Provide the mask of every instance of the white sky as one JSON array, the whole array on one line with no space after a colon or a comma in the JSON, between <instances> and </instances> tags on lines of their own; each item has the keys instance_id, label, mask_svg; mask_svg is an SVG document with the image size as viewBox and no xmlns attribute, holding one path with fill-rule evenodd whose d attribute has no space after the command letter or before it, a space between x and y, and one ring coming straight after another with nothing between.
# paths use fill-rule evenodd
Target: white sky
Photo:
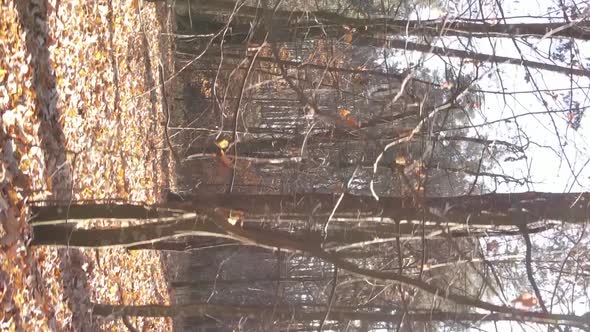
<instances>
[{"instance_id":1,"label":"white sky","mask_svg":"<svg viewBox=\"0 0 590 332\"><path fill-rule=\"evenodd\" d=\"M496 172L520 177L530 172L533 183L530 187L503 186L498 188L499 192L529 191L527 190L554 192L577 191L590 191L590 164L586 164L590 157L590 113L584 116L580 127L576 132L567 124L566 113L553 115L563 147L559 145L555 130L550 117L546 115L529 116L518 119L518 124L531 141L539 145L530 145L527 151L528 160L503 164ZM505 102L501 95L486 94L483 112L487 122L529 112L537 112L546 111L537 94L519 94L516 99L508 95ZM539 22L539 19L530 19L522 16L546 16L550 6L554 5L549 1L503 0L504 16L518 16L522 17L511 22ZM506 64L499 67L506 91L514 91L535 90L533 84L525 82L525 67ZM531 69L532 75L540 89L568 89L570 85L570 77L560 73ZM496 138L514 142L517 131L513 121L512 125L501 123L485 131L489 138ZM512 40L495 38L491 40L498 55L520 58ZM590 77L574 77L575 86L586 87L586 90L575 90L573 99L581 103L581 107L590 106L590 100L583 94L589 94ZM483 78L478 84L485 90L503 91L495 73L491 78ZM493 49L488 38L473 39L476 46L480 53L491 54ZM529 42L534 43L541 53L547 53L551 46L555 47L556 43L548 39L538 43L538 39L529 38ZM577 41L582 61L590 64L590 43ZM444 72L444 62L437 56L428 55L425 65ZM560 110L567 109L569 105L564 105L561 98L555 100L547 93L542 96L548 102L550 108ZM532 49L524 45L519 45L526 59L532 61L545 62L549 61L533 53ZM445 14L439 10L426 10L420 10L420 19L436 19ZM449 48L464 49L455 37L447 37L444 41ZM575 174L581 171L576 184L566 158L566 155ZM450 15L461 10L454 5L447 9ZM489 11L486 17L493 18L500 16ZM551 16L561 17L561 12L552 12Z\"/></svg>"},{"instance_id":2,"label":"white sky","mask_svg":"<svg viewBox=\"0 0 590 332\"><path fill-rule=\"evenodd\" d=\"M497 189L501 192L510 192L531 190L551 192L590 191L590 163L586 164L590 158L590 110L583 118L579 129L575 131L568 125L565 114L554 115L557 131L564 145L560 148L552 120L548 115L529 116L519 119L518 124L532 142L536 142L539 146L531 145L527 151L528 161L513 163L504 163L502 171L497 168L496 172L520 177L530 169L531 180L536 182L529 187L513 187L504 186ZM520 94L515 98L507 96L505 101L501 95L486 94L482 113L486 118L479 122L491 121L529 112L546 111L536 94ZM551 0L533 1L503 0L502 4L505 16L546 16L550 6L556 7ZM536 90L532 84L525 82L525 68L513 65L500 65L500 69L506 91L519 91ZM570 85L570 76L558 73L531 69L534 79L541 89L568 89ZM478 326L487 331L505 330L510 331L546 331L546 327L531 325L524 325L508 322L499 322L495 327L493 323L488 323ZM496 126L490 127L486 132L489 138L496 138L514 142L516 129L514 124L501 123ZM580 107L590 107L590 101L586 95L590 93L590 77L574 77L574 86L586 87L584 90L575 90L573 99L580 102ZM494 39L496 54L516 58L520 57L511 40ZM590 42L576 41L582 61L590 70ZM503 91L495 75L490 78L484 78L479 83L482 89L487 90ZM440 10L419 10L420 19L436 19L446 14ZM570 108L560 99L554 100L550 95L544 95L550 108L560 110ZM481 38L475 42L480 53L492 54L492 48L489 40ZM444 72L444 63L436 56L427 56L426 65ZM530 48L520 45L527 60L542 62L549 61L533 54ZM590 305L580 298L573 306L578 315L590 310ZM546 53L554 44L548 39L536 44L539 50ZM444 40L449 47L460 49L464 48L459 42L447 43L455 37L449 37ZM574 183L573 175L564 157L567 156L575 173L581 172L576 180L580 183ZM511 22L539 22L539 20L523 17ZM555 17L561 17L561 11L550 13ZM545 243L536 236L532 239L537 243ZM459 12L461 9L449 9L448 13ZM583 9L589 4L577 3ZM499 17L490 11L488 17ZM530 38L530 42L536 43L537 40ZM544 280L549 285L553 282ZM415 52L416 57L421 56Z\"/></svg>"}]
</instances>

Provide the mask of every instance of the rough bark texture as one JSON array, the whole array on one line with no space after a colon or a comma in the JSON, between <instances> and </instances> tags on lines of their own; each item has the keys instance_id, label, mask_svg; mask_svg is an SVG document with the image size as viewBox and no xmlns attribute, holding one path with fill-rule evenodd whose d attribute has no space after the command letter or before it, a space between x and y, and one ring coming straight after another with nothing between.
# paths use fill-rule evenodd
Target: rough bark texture
<instances>
[{"instance_id":1,"label":"rough bark texture","mask_svg":"<svg viewBox=\"0 0 590 332\"><path fill-rule=\"evenodd\" d=\"M245 317L261 321L272 315L273 318L283 320L322 320L326 314L323 308L312 309L306 308L297 309L277 307L237 306L199 303L197 304L173 305L167 306L159 305L132 306L95 304L93 308L93 314L104 316L112 315L117 316L168 317L186 314L192 316ZM401 319L413 321L460 321L465 322L488 321L517 321L543 323L554 323L565 324L582 328L587 324L582 317L571 315L528 313L499 313L489 314L441 312L389 314L385 313L368 313L349 310L331 309L327 319L344 321L351 320L360 320L372 322L397 322Z\"/></svg>"},{"instance_id":2,"label":"rough bark texture","mask_svg":"<svg viewBox=\"0 0 590 332\"><path fill-rule=\"evenodd\" d=\"M377 202L372 196L361 196L345 195L336 211L338 215L368 215L392 218L396 220L423 220L484 225L511 225L518 226L533 222L548 221L557 221L573 223L585 223L590 215L590 193L571 193L567 194L532 192L511 194L490 194L478 196L440 197L427 197L415 202L413 198L383 197ZM196 195L184 198L183 202L171 196L171 204L187 207L219 207L259 214L278 214L299 213L303 215L317 215L331 213L340 195L332 194L268 195L251 195L232 194L228 195Z\"/></svg>"}]
</instances>

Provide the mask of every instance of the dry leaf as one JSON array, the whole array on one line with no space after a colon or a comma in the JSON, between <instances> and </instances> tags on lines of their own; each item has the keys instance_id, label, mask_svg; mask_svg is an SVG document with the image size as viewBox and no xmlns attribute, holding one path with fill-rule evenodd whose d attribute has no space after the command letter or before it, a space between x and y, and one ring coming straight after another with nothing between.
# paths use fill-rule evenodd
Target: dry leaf
<instances>
[{"instance_id":1,"label":"dry leaf","mask_svg":"<svg viewBox=\"0 0 590 332\"><path fill-rule=\"evenodd\" d=\"M449 81L444 82L441 86L441 88L444 90L449 90L453 88L454 87L454 83Z\"/></svg>"},{"instance_id":2,"label":"dry leaf","mask_svg":"<svg viewBox=\"0 0 590 332\"><path fill-rule=\"evenodd\" d=\"M341 108L339 111L339 115L343 120L347 118L350 114L350 111L349 110L345 108Z\"/></svg>"},{"instance_id":3,"label":"dry leaf","mask_svg":"<svg viewBox=\"0 0 590 332\"><path fill-rule=\"evenodd\" d=\"M516 307L520 307L524 309L529 309L537 305L538 303L537 299L531 294L527 292L524 292L515 299L511 301L515 306Z\"/></svg>"},{"instance_id":4,"label":"dry leaf","mask_svg":"<svg viewBox=\"0 0 590 332\"><path fill-rule=\"evenodd\" d=\"M407 162L406 158L402 155L397 155L395 158L395 164L399 166L404 166L408 163Z\"/></svg>"},{"instance_id":5,"label":"dry leaf","mask_svg":"<svg viewBox=\"0 0 590 332\"><path fill-rule=\"evenodd\" d=\"M240 226L243 227L244 217L244 213L243 211L235 210L230 210L230 214L227 221L232 225L234 226L238 223L240 223Z\"/></svg>"},{"instance_id":6,"label":"dry leaf","mask_svg":"<svg viewBox=\"0 0 590 332\"><path fill-rule=\"evenodd\" d=\"M358 128L360 127L358 121L353 117L349 117L346 119L346 123L351 127L354 128Z\"/></svg>"},{"instance_id":7,"label":"dry leaf","mask_svg":"<svg viewBox=\"0 0 590 332\"><path fill-rule=\"evenodd\" d=\"M346 33L343 37L343 41L346 43L351 44L353 39L353 35L350 31Z\"/></svg>"},{"instance_id":8,"label":"dry leaf","mask_svg":"<svg viewBox=\"0 0 590 332\"><path fill-rule=\"evenodd\" d=\"M339 112L338 112L340 119L344 121L349 126L354 128L358 128L359 126L358 122L355 118L350 115L351 113L348 109L344 108L340 108Z\"/></svg>"},{"instance_id":9,"label":"dry leaf","mask_svg":"<svg viewBox=\"0 0 590 332\"><path fill-rule=\"evenodd\" d=\"M229 168L232 168L233 164L231 159L227 157L227 155L221 150L219 154L218 153L219 160L222 166Z\"/></svg>"},{"instance_id":10,"label":"dry leaf","mask_svg":"<svg viewBox=\"0 0 590 332\"><path fill-rule=\"evenodd\" d=\"M221 139L217 141L215 143L219 148L223 150L227 149L229 145L229 141L225 139Z\"/></svg>"},{"instance_id":11,"label":"dry leaf","mask_svg":"<svg viewBox=\"0 0 590 332\"><path fill-rule=\"evenodd\" d=\"M283 47L283 48L280 49L279 54L279 59L285 61L289 60L291 56L290 57L290 52L288 48Z\"/></svg>"},{"instance_id":12,"label":"dry leaf","mask_svg":"<svg viewBox=\"0 0 590 332\"><path fill-rule=\"evenodd\" d=\"M0 214L0 223L3 228L5 233L0 240L0 246L10 246L14 244L20 237L20 224L18 220L15 215L16 212L14 207L11 207Z\"/></svg>"}]
</instances>

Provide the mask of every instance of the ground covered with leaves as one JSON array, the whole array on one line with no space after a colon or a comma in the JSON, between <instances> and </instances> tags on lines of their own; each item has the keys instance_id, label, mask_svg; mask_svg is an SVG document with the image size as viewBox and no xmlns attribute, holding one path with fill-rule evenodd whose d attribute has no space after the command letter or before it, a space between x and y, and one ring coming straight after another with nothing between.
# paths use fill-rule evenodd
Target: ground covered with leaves
<instances>
[{"instance_id":1,"label":"ground covered with leaves","mask_svg":"<svg viewBox=\"0 0 590 332\"><path fill-rule=\"evenodd\" d=\"M137 304L168 303L169 299L159 254L151 251L99 250L28 246L30 234L28 203L46 200L120 200L147 203L158 202L160 190L170 183L163 133L164 118L157 70L171 68L168 43L161 33L170 27L169 16L163 4L144 3L140 0L81 1L37 0L1 0L0 31L0 160L0 330L127 330L122 321L95 317L90 314L90 303ZM129 323L139 330L162 331L171 329L171 320L131 318Z\"/></svg>"}]
</instances>

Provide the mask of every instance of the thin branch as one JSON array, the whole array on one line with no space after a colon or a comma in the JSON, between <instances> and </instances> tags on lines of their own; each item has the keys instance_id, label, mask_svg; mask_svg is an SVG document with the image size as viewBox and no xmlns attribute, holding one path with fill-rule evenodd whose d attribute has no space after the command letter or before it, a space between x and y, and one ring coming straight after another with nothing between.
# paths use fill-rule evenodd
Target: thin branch
<instances>
[{"instance_id":1,"label":"thin branch","mask_svg":"<svg viewBox=\"0 0 590 332\"><path fill-rule=\"evenodd\" d=\"M528 231L527 225L521 225L520 228L523 237L526 245L525 264L526 271L528 280L532 287L536 297L543 312L548 313L545 303L543 299L539 288L536 282L532 268L532 251L533 247Z\"/></svg>"},{"instance_id":2,"label":"thin branch","mask_svg":"<svg viewBox=\"0 0 590 332\"><path fill-rule=\"evenodd\" d=\"M328 307L327 308L326 313L318 329L319 332L322 332L324 326L326 321L328 318L331 310L334 303L335 297L335 292L337 287L338 277L338 269L335 265L333 268L333 278L332 283L333 283L329 299Z\"/></svg>"}]
</instances>

